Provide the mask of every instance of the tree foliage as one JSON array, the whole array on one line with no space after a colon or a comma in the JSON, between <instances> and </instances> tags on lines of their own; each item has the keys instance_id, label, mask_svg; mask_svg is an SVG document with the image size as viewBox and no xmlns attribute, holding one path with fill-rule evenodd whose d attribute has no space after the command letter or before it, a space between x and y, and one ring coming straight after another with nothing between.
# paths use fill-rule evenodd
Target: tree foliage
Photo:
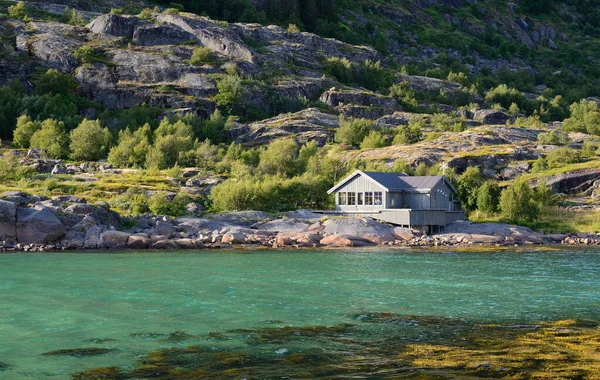
<instances>
[{"instance_id":1,"label":"tree foliage","mask_svg":"<svg viewBox=\"0 0 600 380\"><path fill-rule=\"evenodd\" d=\"M80 123L78 127L71 131L70 136L70 143L71 159L78 160L97 161L105 157L112 139L110 132L107 128L102 128L101 124L99 120L89 120L85 119Z\"/></svg>"},{"instance_id":2,"label":"tree foliage","mask_svg":"<svg viewBox=\"0 0 600 380\"><path fill-rule=\"evenodd\" d=\"M61 158L65 158L69 152L69 138L64 128L64 124L53 119L47 119L41 123L40 128L32 136L30 140L30 147L41 149L47 151L49 157L58 159Z\"/></svg>"},{"instance_id":3,"label":"tree foliage","mask_svg":"<svg viewBox=\"0 0 600 380\"><path fill-rule=\"evenodd\" d=\"M500 199L500 203L501 215L504 220L517 223L528 223L533 222L539 218L539 204L535 201L534 193L530 187L528 181L522 177L517 177L514 181L514 183L502 191Z\"/></svg>"},{"instance_id":4,"label":"tree foliage","mask_svg":"<svg viewBox=\"0 0 600 380\"><path fill-rule=\"evenodd\" d=\"M370 133L374 126L373 121L365 119L354 119L341 116L339 121L339 125L335 135L335 141L339 143L347 144L353 147L358 147L368 134Z\"/></svg>"}]
</instances>

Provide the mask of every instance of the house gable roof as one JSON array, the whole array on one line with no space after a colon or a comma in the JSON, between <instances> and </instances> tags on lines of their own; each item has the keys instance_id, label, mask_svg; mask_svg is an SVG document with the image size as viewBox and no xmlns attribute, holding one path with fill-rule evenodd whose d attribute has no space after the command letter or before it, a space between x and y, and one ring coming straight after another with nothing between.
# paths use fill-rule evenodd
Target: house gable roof
<instances>
[{"instance_id":1,"label":"house gable roof","mask_svg":"<svg viewBox=\"0 0 600 380\"><path fill-rule=\"evenodd\" d=\"M411 192L426 192L434 188L443 180L455 193L456 190L445 176L409 176L405 174L378 172L365 172L357 170L328 191L328 193L334 192L356 176L361 175L380 185L388 191Z\"/></svg>"}]
</instances>

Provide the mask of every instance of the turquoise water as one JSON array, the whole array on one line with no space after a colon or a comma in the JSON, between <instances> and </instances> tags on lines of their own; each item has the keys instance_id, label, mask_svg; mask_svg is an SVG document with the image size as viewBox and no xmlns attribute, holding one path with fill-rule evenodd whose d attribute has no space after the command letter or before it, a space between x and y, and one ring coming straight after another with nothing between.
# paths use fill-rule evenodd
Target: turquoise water
<instances>
[{"instance_id":1,"label":"turquoise water","mask_svg":"<svg viewBox=\"0 0 600 380\"><path fill-rule=\"evenodd\" d=\"M217 346L224 343L206 340L205 334L233 329L284 326L333 325L355 321L350 315L365 312L393 312L398 314L458 318L481 322L521 323L572 318L600 319L600 251L592 250L482 253L354 250L348 251L209 251L177 253L122 253L12 254L0 255L0 360L9 366L0 372L1 379L68 379L71 373L94 367L113 366L132 368L136 360L152 350L194 344ZM84 357L58 356L42 356L47 351L84 347L110 348L116 350L104 355ZM169 341L164 336L175 331L182 331L195 337L180 343Z\"/></svg>"}]
</instances>

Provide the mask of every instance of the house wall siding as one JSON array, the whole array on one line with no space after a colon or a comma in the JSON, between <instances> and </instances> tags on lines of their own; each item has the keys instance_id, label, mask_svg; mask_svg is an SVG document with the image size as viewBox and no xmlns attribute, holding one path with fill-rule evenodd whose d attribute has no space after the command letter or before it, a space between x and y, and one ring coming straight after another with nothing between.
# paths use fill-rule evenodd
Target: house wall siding
<instances>
[{"instance_id":1,"label":"house wall siding","mask_svg":"<svg viewBox=\"0 0 600 380\"><path fill-rule=\"evenodd\" d=\"M385 209L388 202L388 197L385 188L371 180L360 175L358 175L352 179L335 191L336 203L337 204L338 193L343 192L353 192L357 193L372 192L382 192L382 205L342 205L336 205L336 210L348 212L367 211L376 211ZM363 199L364 201L364 194Z\"/></svg>"}]
</instances>

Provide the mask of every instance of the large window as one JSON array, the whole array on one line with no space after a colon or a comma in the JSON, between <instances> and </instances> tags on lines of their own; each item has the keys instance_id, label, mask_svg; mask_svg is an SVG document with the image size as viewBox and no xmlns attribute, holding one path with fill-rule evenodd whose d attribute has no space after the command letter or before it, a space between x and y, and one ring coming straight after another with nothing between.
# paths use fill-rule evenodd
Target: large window
<instances>
[{"instance_id":1,"label":"large window","mask_svg":"<svg viewBox=\"0 0 600 380\"><path fill-rule=\"evenodd\" d=\"M338 205L346 205L347 203L346 194L345 192L342 192L338 193L338 195L339 199L338 200Z\"/></svg>"},{"instance_id":2,"label":"large window","mask_svg":"<svg viewBox=\"0 0 600 380\"><path fill-rule=\"evenodd\" d=\"M348 192L348 205L356 205L356 193L354 192Z\"/></svg>"},{"instance_id":3,"label":"large window","mask_svg":"<svg viewBox=\"0 0 600 380\"><path fill-rule=\"evenodd\" d=\"M374 204L377 205L382 205L382 192L374 192Z\"/></svg>"},{"instance_id":4,"label":"large window","mask_svg":"<svg viewBox=\"0 0 600 380\"><path fill-rule=\"evenodd\" d=\"M364 204L363 197L363 193L357 193L357 205L362 205Z\"/></svg>"},{"instance_id":5,"label":"large window","mask_svg":"<svg viewBox=\"0 0 600 380\"><path fill-rule=\"evenodd\" d=\"M366 192L364 193L365 197L365 205L373 205L373 193L371 192Z\"/></svg>"}]
</instances>

